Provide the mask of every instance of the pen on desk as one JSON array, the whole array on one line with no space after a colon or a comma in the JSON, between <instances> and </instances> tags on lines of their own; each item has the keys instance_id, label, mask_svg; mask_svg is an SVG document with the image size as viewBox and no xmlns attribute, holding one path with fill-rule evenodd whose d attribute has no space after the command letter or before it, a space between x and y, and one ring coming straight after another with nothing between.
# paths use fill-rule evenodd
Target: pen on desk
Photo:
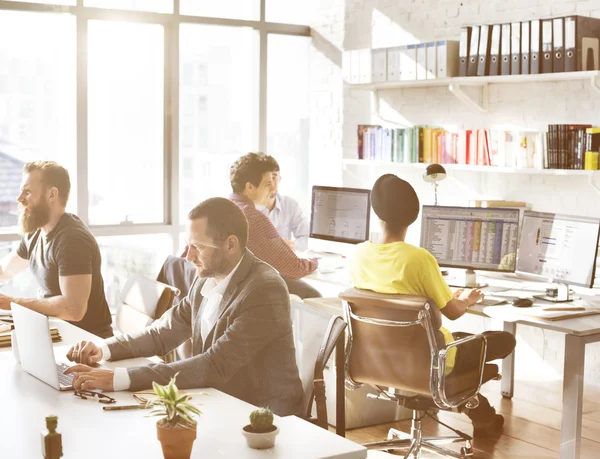
<instances>
[{"instance_id":1,"label":"pen on desk","mask_svg":"<svg viewBox=\"0 0 600 459\"><path fill-rule=\"evenodd\" d=\"M104 406L103 409L105 411L110 411L127 410L144 409L151 408L146 406L146 404L137 404L135 405L122 405Z\"/></svg>"}]
</instances>

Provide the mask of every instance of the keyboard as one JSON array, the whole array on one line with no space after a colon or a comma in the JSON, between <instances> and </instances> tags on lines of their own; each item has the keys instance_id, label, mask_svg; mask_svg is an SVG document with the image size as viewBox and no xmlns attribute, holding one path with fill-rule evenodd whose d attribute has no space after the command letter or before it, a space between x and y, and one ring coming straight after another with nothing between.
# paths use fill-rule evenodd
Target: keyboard
<instances>
[{"instance_id":1,"label":"keyboard","mask_svg":"<svg viewBox=\"0 0 600 459\"><path fill-rule=\"evenodd\" d=\"M343 269L346 265L345 260L340 257L336 258L330 257L332 258L324 258L319 260L319 266L318 264L319 271L324 272L332 272L337 269Z\"/></svg>"},{"instance_id":2,"label":"keyboard","mask_svg":"<svg viewBox=\"0 0 600 459\"><path fill-rule=\"evenodd\" d=\"M73 374L65 375L64 373L70 366L64 363L59 363L61 364L56 364L57 371L59 379L59 382L61 386L70 387L72 387L74 375Z\"/></svg>"},{"instance_id":3,"label":"keyboard","mask_svg":"<svg viewBox=\"0 0 600 459\"><path fill-rule=\"evenodd\" d=\"M478 301L477 304L479 304L485 306L493 306L507 303L507 298L493 297L488 296Z\"/></svg>"}]
</instances>

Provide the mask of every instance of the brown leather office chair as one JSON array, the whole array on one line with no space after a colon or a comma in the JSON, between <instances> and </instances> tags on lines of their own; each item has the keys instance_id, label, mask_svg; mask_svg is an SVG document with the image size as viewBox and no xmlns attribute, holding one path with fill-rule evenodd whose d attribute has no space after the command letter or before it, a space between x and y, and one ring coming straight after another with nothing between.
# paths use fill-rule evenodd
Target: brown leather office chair
<instances>
[{"instance_id":1,"label":"brown leather office chair","mask_svg":"<svg viewBox=\"0 0 600 459\"><path fill-rule=\"evenodd\" d=\"M116 311L115 323L118 330L122 333L131 334L141 330L163 315L172 305L176 292L172 287L139 274L133 274L127 281L121 293L121 302Z\"/></svg>"},{"instance_id":2,"label":"brown leather office chair","mask_svg":"<svg viewBox=\"0 0 600 459\"><path fill-rule=\"evenodd\" d=\"M446 345L442 334L439 330L441 325L441 313L433 301L425 297L409 295L387 295L364 290L349 289L339 295L343 301L345 318L348 324L348 341L346 347L346 384L349 389L356 389L365 383L374 386L381 392L375 398L391 400L413 410L411 435L390 428L387 441L364 444L369 449L409 449L405 457L420 457L421 449L428 449L440 454L461 459L473 457L472 437L453 429L457 435L444 437L422 437L421 418L433 409L449 410L465 406L475 408L478 404L477 395L483 382L499 378L497 365L485 363L486 341L484 335L473 335ZM449 350L463 345L476 346L481 349L481 362L473 364L473 370L466 373L445 375L446 357ZM460 454L439 445L465 441ZM400 395L397 391L408 391L415 395Z\"/></svg>"},{"instance_id":3,"label":"brown leather office chair","mask_svg":"<svg viewBox=\"0 0 600 459\"><path fill-rule=\"evenodd\" d=\"M304 415L307 420L325 429L328 429L328 419L326 401L324 375L324 371L334 349L338 346L343 346L343 333L347 325L341 316L332 316L329 322L315 362L312 384L305 393L304 402ZM337 406L336 402L336 425L343 423L341 417L345 416L345 406ZM316 418L312 416L313 401L316 408ZM336 365L344 365L343 361L337 361ZM342 386L337 390L345 390Z\"/></svg>"}]
</instances>

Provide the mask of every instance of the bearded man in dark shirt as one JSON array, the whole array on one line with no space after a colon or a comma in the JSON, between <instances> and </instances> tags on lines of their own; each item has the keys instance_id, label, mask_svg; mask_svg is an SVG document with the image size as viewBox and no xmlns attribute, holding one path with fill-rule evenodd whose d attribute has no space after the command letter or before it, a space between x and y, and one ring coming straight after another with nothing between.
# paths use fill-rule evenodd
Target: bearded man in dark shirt
<instances>
[{"instance_id":1,"label":"bearded man in dark shirt","mask_svg":"<svg viewBox=\"0 0 600 459\"><path fill-rule=\"evenodd\" d=\"M28 162L24 167L24 173L19 197L20 225L24 235L18 249L0 260L0 281L7 281L26 269L30 268L39 285L38 299L22 298L13 298L0 293L0 309L9 310L11 301L43 314L63 319L92 333L103 338L112 336L111 317L105 296L103 279L101 275L101 255L96 240L84 223L76 216L65 211L70 191L70 178L66 169L52 161Z\"/></svg>"}]
</instances>

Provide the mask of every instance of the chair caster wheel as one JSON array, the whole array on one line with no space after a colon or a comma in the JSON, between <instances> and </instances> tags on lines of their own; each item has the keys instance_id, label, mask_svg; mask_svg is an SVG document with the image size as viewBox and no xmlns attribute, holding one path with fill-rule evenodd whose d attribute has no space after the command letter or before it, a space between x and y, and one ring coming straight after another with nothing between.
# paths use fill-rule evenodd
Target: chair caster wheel
<instances>
[{"instance_id":1,"label":"chair caster wheel","mask_svg":"<svg viewBox=\"0 0 600 459\"><path fill-rule=\"evenodd\" d=\"M472 447L466 448L467 447L462 447L460 451L461 455L465 458L472 458L473 456L473 451Z\"/></svg>"}]
</instances>

